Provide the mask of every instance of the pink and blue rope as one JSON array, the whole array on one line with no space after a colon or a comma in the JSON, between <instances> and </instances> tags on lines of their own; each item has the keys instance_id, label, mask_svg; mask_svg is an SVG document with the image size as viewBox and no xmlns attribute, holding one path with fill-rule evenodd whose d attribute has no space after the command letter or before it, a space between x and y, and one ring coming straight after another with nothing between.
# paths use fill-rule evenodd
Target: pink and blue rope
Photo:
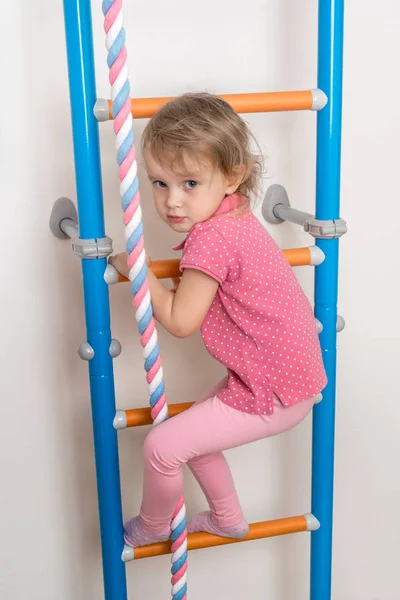
<instances>
[{"instance_id":1,"label":"pink and blue rope","mask_svg":"<svg viewBox=\"0 0 400 600\"><path fill-rule=\"evenodd\" d=\"M131 106L130 89L127 65L127 54L122 12L122 0L103 0L102 6L104 17L104 25L108 55L109 79L111 86L113 125L116 138L117 155L125 232L131 290L145 362L146 377L149 387L151 413L155 426L168 418L164 380L156 328L152 308L147 276L147 269L139 188ZM172 600L186 600L187 584L186 580L187 562L187 539L186 514L183 495L175 510L171 524L172 554Z\"/></svg>"}]
</instances>

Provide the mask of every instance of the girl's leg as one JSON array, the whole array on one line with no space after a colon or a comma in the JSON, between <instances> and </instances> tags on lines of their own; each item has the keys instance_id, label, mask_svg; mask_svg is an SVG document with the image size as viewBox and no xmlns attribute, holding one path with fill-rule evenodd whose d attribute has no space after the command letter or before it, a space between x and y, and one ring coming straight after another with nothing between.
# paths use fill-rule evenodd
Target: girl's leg
<instances>
[{"instance_id":1,"label":"girl's leg","mask_svg":"<svg viewBox=\"0 0 400 600\"><path fill-rule=\"evenodd\" d=\"M199 514L191 521L188 527L189 533L200 531L206 531L217 535L238 538L244 537L248 532L248 524L243 514L230 468L222 451L189 460L188 465L206 497L210 510Z\"/></svg>"},{"instance_id":2,"label":"girl's leg","mask_svg":"<svg viewBox=\"0 0 400 600\"><path fill-rule=\"evenodd\" d=\"M227 535L231 537L242 537L248 533L248 526L243 514L237 494L229 466L222 452L217 452L212 454L201 456L188 461L188 465L204 493L210 507L210 511L201 513L192 520L188 528L189 532L204 531L218 535ZM261 437L270 437L293 427L305 418L314 404L314 398L290 408L284 408L277 397L274 403L274 415L260 417L264 420L261 426L265 435L254 437L259 426L254 430L252 419L259 417L242 413L244 421L249 424L252 441Z\"/></svg>"},{"instance_id":3,"label":"girl's leg","mask_svg":"<svg viewBox=\"0 0 400 600\"><path fill-rule=\"evenodd\" d=\"M245 524L241 529L241 536L247 532L248 527L242 512L231 472L225 457L221 451L196 458L188 461L188 465L204 494L211 510L213 521L222 527L228 527L232 528L238 524ZM227 386L228 377L226 376L204 396L195 404L203 402L215 396L223 389ZM218 489L222 489L229 490L230 500L228 497L218 498ZM207 476L208 468L216 474L214 481L217 489L215 489L211 481ZM225 515L222 522L219 515ZM203 486L203 479L206 483L207 487ZM190 525L194 525L193 519Z\"/></svg>"},{"instance_id":4,"label":"girl's leg","mask_svg":"<svg viewBox=\"0 0 400 600\"><path fill-rule=\"evenodd\" d=\"M164 541L170 537L170 518L168 518L168 525L164 522L158 528L142 514L131 520L125 524L125 539L126 543L132 546L139 546L149 544L156 541ZM195 403L197 404L201 403L214 396L224 388L226 387L228 377L226 375L222 380L215 385L212 389L199 400ZM146 449L144 453L146 457Z\"/></svg>"},{"instance_id":5,"label":"girl's leg","mask_svg":"<svg viewBox=\"0 0 400 600\"><path fill-rule=\"evenodd\" d=\"M126 525L127 542L136 545L168 538L171 517L175 506L183 489L183 479L182 466L190 461L193 469L194 460L201 456L210 455L285 431L300 422L312 408L314 400L305 401L291 408L283 408L278 399L275 404L275 411L273 415L249 415L229 407L221 402L216 396L194 405L191 409L160 425L152 431L146 439L144 447L144 471L143 498L139 521L135 519ZM225 515L241 514L233 484L227 464L221 462L220 457L212 457L209 462L203 462L196 475L210 502L222 523ZM145 542L138 532L139 523L142 532L146 532L147 536ZM226 474L222 479L221 471Z\"/></svg>"}]
</instances>

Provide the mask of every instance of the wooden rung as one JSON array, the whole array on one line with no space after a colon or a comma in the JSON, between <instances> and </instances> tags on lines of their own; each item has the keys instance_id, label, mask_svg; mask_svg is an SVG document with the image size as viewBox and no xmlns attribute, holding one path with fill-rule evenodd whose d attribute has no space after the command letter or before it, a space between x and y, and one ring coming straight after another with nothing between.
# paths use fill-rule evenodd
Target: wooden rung
<instances>
[{"instance_id":1,"label":"wooden rung","mask_svg":"<svg viewBox=\"0 0 400 600\"><path fill-rule=\"evenodd\" d=\"M322 254L320 250L315 245L310 247L287 249L283 250L283 253L291 266L302 266L318 264L320 263L315 261L315 254L316 250ZM169 260L162 260L152 261L150 264L150 268L155 275L159 279L176 278L181 276L182 274L179 268L180 259L173 259ZM126 282L129 280L120 274L118 276L118 282Z\"/></svg>"},{"instance_id":2,"label":"wooden rung","mask_svg":"<svg viewBox=\"0 0 400 600\"><path fill-rule=\"evenodd\" d=\"M275 520L251 524L249 534L245 537L241 539L224 538L206 533L197 533L188 535L188 550L193 550L231 544L272 537L281 535L314 530L318 528L319 524L317 520L314 516L309 514L291 517ZM140 559L169 554L171 553L171 542L168 541L145 546L133 548L133 559Z\"/></svg>"},{"instance_id":3,"label":"wooden rung","mask_svg":"<svg viewBox=\"0 0 400 600\"><path fill-rule=\"evenodd\" d=\"M220 95L220 97L226 100L234 109L238 113L282 112L282 111L315 110L321 108L319 95L323 96L322 92L314 90L303 90L301 91L271 92L238 94L228 94ZM159 97L157 98L135 98L131 100L131 113L134 118L151 118L159 108L169 101L174 97ZM113 103L108 99L109 113L108 117L111 121L113 118L111 108ZM316 94L319 96L316 101Z\"/></svg>"}]
</instances>

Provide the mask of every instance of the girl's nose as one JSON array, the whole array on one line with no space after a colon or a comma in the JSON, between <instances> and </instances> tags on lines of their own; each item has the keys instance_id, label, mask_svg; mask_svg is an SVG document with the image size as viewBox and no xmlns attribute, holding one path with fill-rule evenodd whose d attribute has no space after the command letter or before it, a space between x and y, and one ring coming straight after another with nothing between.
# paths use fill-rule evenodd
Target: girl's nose
<instances>
[{"instance_id":1,"label":"girl's nose","mask_svg":"<svg viewBox=\"0 0 400 600\"><path fill-rule=\"evenodd\" d=\"M177 208L181 206L182 205L182 201L178 193L171 193L168 195L167 202L167 206L170 208Z\"/></svg>"}]
</instances>

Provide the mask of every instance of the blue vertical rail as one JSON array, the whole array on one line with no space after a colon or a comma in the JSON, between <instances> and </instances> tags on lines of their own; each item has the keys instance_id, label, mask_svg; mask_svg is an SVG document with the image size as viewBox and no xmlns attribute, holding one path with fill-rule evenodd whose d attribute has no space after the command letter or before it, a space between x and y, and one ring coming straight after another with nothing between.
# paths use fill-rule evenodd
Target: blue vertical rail
<instances>
[{"instance_id":1,"label":"blue vertical rail","mask_svg":"<svg viewBox=\"0 0 400 600\"><path fill-rule=\"evenodd\" d=\"M333 519L335 404L336 380L336 335L338 280L338 239L331 240L318 240L317 244L325 254L326 258L323 264L316 269L315 284L315 316L323 325L320 341L329 382L324 392L323 401L314 408L313 429L312 491L312 512L321 522L321 528L312 534L311 549L311 600L331 600L332 523ZM328 95L328 105L318 113L317 128L316 218L321 219L337 219L340 215L340 170L341 148L342 92L343 40L344 0L319 0L318 63L318 87Z\"/></svg>"},{"instance_id":2,"label":"blue vertical rail","mask_svg":"<svg viewBox=\"0 0 400 600\"><path fill-rule=\"evenodd\" d=\"M106 600L127 600L125 566L120 557L123 546L123 534L117 434L113 427L113 419L115 415L115 403L112 359L109 351L111 340L108 288L103 278L107 259L87 259L82 261L85 312L87 332L87 340L94 350L94 357L89 363L89 369L97 481L105 596ZM104 221L99 148L98 125L93 113L96 94L90 0L64 0L64 11L73 135L80 236L86 239L104 237Z\"/></svg>"}]
</instances>

